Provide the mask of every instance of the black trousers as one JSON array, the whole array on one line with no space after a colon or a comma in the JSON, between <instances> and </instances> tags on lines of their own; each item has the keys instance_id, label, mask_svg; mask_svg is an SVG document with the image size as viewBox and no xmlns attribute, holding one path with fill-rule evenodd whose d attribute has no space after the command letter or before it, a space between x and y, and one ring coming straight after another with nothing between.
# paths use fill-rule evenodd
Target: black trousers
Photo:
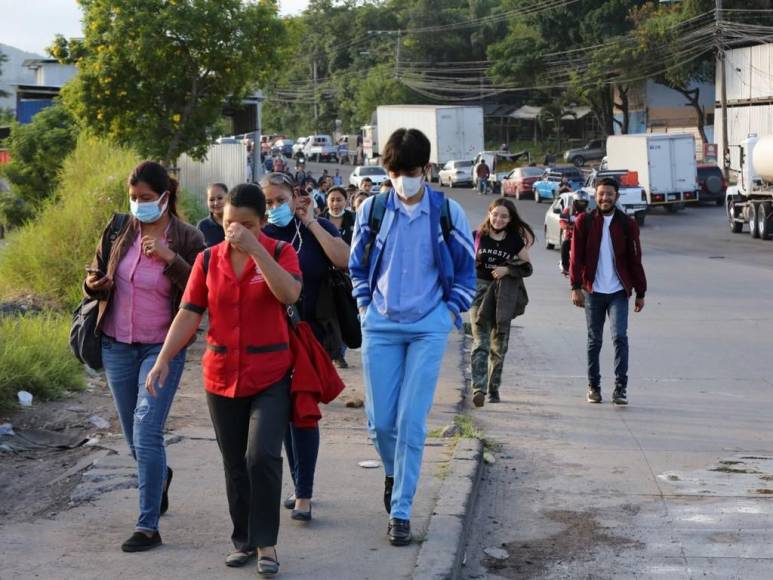
<instances>
[{"instance_id":1,"label":"black trousers","mask_svg":"<svg viewBox=\"0 0 773 580\"><path fill-rule=\"evenodd\" d=\"M282 445L290 416L290 381L287 377L252 397L229 398L207 393L207 401L217 440L223 460L229 509L233 525L232 542L237 550L250 551L256 548L276 545L279 527L282 471Z\"/></svg>"}]
</instances>

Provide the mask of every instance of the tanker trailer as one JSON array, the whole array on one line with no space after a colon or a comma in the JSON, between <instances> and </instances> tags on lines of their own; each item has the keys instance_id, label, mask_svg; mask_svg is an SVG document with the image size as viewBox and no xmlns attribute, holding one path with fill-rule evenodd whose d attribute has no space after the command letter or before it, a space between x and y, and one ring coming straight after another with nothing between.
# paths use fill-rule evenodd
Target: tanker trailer
<instances>
[{"instance_id":1,"label":"tanker trailer","mask_svg":"<svg viewBox=\"0 0 773 580\"><path fill-rule=\"evenodd\" d=\"M749 232L753 238L769 239L773 238L773 135L759 138L755 135L750 135L741 146L741 169L737 185L728 188L726 196L726 211L732 233L741 233L745 224L749 224Z\"/></svg>"}]
</instances>

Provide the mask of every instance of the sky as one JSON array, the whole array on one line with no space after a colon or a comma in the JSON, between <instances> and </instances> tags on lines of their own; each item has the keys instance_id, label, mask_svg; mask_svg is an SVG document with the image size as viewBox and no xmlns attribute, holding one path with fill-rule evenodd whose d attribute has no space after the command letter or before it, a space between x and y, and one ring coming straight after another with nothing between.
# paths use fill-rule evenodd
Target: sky
<instances>
[{"instance_id":1,"label":"sky","mask_svg":"<svg viewBox=\"0 0 773 580\"><path fill-rule=\"evenodd\" d=\"M0 0L0 43L12 46L26 51L45 55L44 50L51 42L56 34L62 34L67 37L81 36L80 9L75 0ZM308 5L308 0L279 0L281 15L298 14Z\"/></svg>"}]
</instances>

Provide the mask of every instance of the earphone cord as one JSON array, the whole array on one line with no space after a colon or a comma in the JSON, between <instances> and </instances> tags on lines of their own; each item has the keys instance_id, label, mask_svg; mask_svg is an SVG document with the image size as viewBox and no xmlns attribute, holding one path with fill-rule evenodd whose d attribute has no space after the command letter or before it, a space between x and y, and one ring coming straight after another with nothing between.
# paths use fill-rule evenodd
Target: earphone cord
<instances>
[{"instance_id":1,"label":"earphone cord","mask_svg":"<svg viewBox=\"0 0 773 580\"><path fill-rule=\"evenodd\" d=\"M296 226L296 232L292 239L290 243L295 249L297 254L300 254L303 242L298 218L294 218L295 228ZM295 247L295 242L297 238L299 242L297 249Z\"/></svg>"}]
</instances>

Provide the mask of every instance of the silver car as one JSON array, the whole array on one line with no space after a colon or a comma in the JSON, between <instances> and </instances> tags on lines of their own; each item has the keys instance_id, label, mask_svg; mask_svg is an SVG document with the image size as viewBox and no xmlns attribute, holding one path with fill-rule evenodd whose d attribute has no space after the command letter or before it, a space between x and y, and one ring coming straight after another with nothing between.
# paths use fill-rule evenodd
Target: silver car
<instances>
[{"instance_id":1,"label":"silver car","mask_svg":"<svg viewBox=\"0 0 773 580\"><path fill-rule=\"evenodd\" d=\"M459 184L472 185L473 181L472 173L473 161L467 161L453 160L446 163L439 173L438 179L440 186L447 185L452 188Z\"/></svg>"},{"instance_id":2,"label":"silver car","mask_svg":"<svg viewBox=\"0 0 773 580\"><path fill-rule=\"evenodd\" d=\"M594 140L587 143L583 148L570 149L564 153L564 161L571 163L578 167L584 166L587 161L601 160L606 154L606 140Z\"/></svg>"},{"instance_id":3,"label":"silver car","mask_svg":"<svg viewBox=\"0 0 773 580\"><path fill-rule=\"evenodd\" d=\"M560 249L563 238L563 231L560 226L560 218L561 214L566 208L571 206L574 194L573 192L565 192L555 199L546 212L544 226L544 233L545 247L548 249ZM594 196L590 196L588 207L588 211L595 209L596 205Z\"/></svg>"}]
</instances>

